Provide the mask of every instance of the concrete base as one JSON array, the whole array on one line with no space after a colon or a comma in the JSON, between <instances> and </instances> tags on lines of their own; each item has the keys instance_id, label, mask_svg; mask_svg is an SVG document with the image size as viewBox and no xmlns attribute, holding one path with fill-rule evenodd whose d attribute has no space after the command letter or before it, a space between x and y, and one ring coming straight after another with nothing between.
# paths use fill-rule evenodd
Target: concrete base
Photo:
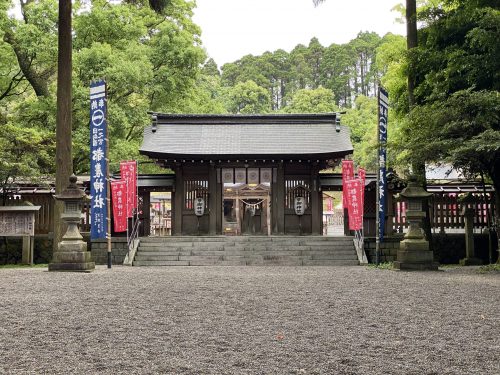
<instances>
[{"instance_id":1,"label":"concrete base","mask_svg":"<svg viewBox=\"0 0 500 375\"><path fill-rule=\"evenodd\" d=\"M72 240L70 241L62 241L58 247L58 251L54 253L52 261L48 267L48 271L58 271L81 272L92 272L95 268L95 264L91 258L91 253L87 251L87 245L85 242L77 240Z\"/></svg>"},{"instance_id":2,"label":"concrete base","mask_svg":"<svg viewBox=\"0 0 500 375\"><path fill-rule=\"evenodd\" d=\"M482 260L474 257L470 257L472 258L466 258L462 259L459 261L460 265L465 266L474 266L481 265L483 264Z\"/></svg>"}]
</instances>

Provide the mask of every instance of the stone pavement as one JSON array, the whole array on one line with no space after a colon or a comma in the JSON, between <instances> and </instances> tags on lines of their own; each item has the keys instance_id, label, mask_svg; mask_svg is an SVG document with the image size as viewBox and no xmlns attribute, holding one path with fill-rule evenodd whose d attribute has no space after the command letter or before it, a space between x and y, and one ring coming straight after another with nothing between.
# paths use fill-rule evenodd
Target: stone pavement
<instances>
[{"instance_id":1,"label":"stone pavement","mask_svg":"<svg viewBox=\"0 0 500 375\"><path fill-rule=\"evenodd\" d=\"M355 267L114 267L110 270L99 265L93 274L50 273L43 269L0 269L0 374L342 374L499 374L500 326L500 274L479 274L472 268L447 269L439 272L401 272Z\"/></svg>"}]
</instances>

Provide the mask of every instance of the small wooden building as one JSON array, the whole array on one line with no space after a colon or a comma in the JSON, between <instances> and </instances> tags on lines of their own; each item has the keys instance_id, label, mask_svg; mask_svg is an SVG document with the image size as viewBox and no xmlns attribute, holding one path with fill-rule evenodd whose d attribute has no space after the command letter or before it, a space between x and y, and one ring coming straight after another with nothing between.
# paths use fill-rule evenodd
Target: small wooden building
<instances>
[{"instance_id":1,"label":"small wooden building","mask_svg":"<svg viewBox=\"0 0 500 375\"><path fill-rule=\"evenodd\" d=\"M319 171L338 165L341 159L353 151L348 128L337 124L336 114L292 115L277 114L269 115L178 115L153 113L151 126L146 128L140 152L155 160L158 164L175 172L175 180L172 195L172 235L230 235L253 234L268 235L305 234L322 235L322 196ZM302 198L306 208L303 215L296 215L295 198Z\"/></svg>"}]
</instances>

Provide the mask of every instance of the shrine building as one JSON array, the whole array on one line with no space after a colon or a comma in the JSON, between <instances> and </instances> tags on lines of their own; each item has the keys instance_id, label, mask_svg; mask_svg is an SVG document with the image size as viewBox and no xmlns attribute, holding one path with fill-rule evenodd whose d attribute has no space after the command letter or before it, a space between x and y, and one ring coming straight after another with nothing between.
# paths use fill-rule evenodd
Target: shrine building
<instances>
[{"instance_id":1,"label":"shrine building","mask_svg":"<svg viewBox=\"0 0 500 375\"><path fill-rule=\"evenodd\" d=\"M339 165L341 159L353 152L349 128L340 125L336 114L302 114L242 115L185 115L152 113L152 124L145 129L140 153L151 158L160 166L171 169L175 175L172 188L172 235L321 235L323 228L322 218L323 212L320 171Z\"/></svg>"}]
</instances>

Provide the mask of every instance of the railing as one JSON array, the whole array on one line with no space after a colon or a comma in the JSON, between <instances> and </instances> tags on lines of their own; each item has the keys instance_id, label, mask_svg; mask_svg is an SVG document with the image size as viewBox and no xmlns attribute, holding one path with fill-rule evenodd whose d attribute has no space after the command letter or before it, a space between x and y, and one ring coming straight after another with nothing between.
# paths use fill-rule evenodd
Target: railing
<instances>
[{"instance_id":1,"label":"railing","mask_svg":"<svg viewBox=\"0 0 500 375\"><path fill-rule=\"evenodd\" d=\"M134 244L135 240L137 240L139 236L138 237L139 231L140 221L136 216L136 218L132 220L132 228L128 235L127 242L128 252L130 253L131 248L135 245Z\"/></svg>"}]
</instances>

